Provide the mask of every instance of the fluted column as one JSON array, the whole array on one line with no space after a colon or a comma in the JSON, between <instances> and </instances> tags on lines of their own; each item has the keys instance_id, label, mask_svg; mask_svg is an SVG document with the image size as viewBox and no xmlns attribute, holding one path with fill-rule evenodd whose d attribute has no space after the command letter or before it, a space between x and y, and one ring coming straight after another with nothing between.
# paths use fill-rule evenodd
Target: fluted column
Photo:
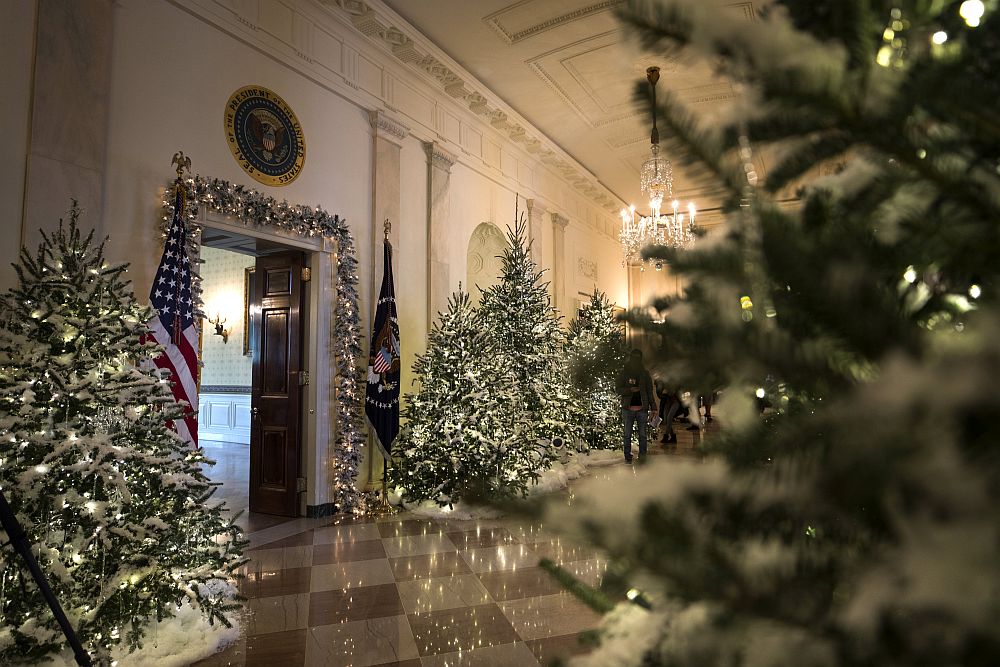
<instances>
[{"instance_id":1,"label":"fluted column","mask_svg":"<svg viewBox=\"0 0 1000 667\"><path fill-rule=\"evenodd\" d=\"M428 328L432 327L437 318L437 313L446 310L451 287L449 259L450 244L450 181L451 169L457 157L434 142L424 142L424 148L428 158L427 213L428 219L427 250ZM468 290L471 286L463 286Z\"/></svg>"},{"instance_id":2,"label":"fluted column","mask_svg":"<svg viewBox=\"0 0 1000 667\"><path fill-rule=\"evenodd\" d=\"M84 228L101 226L104 177L107 147L114 3L110 0L86 2L66 2L59 0L38 0L33 79L33 100L30 122L30 141L27 153L24 211L21 240L31 247L40 239L40 229L51 229L59 218L65 218L72 197L86 213L81 222Z\"/></svg>"},{"instance_id":3,"label":"fluted column","mask_svg":"<svg viewBox=\"0 0 1000 667\"><path fill-rule=\"evenodd\" d=\"M554 304L561 314L568 318L573 315L566 310L565 280L566 268L565 245L565 230L569 222L568 218L557 213L551 213L553 228L553 253L552 284Z\"/></svg>"},{"instance_id":4,"label":"fluted column","mask_svg":"<svg viewBox=\"0 0 1000 667\"><path fill-rule=\"evenodd\" d=\"M531 248L530 257L537 267L543 268L542 255L542 229L543 219L547 211L546 207L537 199L527 199L528 221L528 240L531 244Z\"/></svg>"},{"instance_id":5,"label":"fluted column","mask_svg":"<svg viewBox=\"0 0 1000 667\"><path fill-rule=\"evenodd\" d=\"M388 218L392 224L390 239L394 249L394 274L399 277L401 269L399 249L401 201L400 170L400 153L403 141L409 134L409 127L380 110L369 111L369 120L372 130L372 196L371 247L369 263L371 277L369 296L363 319L366 327L370 327L374 317L375 306L384 271L382 259L383 255L384 221ZM368 465L361 468L358 482L359 486L381 483L382 455L369 436ZM413 352L411 347L404 338L401 353L401 386L409 386ZM363 350L367 354L367 343Z\"/></svg>"}]
</instances>

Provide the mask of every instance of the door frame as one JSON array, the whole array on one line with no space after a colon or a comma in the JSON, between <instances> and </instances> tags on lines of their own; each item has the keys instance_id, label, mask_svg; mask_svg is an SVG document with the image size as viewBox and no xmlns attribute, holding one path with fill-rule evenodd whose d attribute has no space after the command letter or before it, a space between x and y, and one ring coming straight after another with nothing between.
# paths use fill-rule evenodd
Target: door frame
<instances>
[{"instance_id":1,"label":"door frame","mask_svg":"<svg viewBox=\"0 0 1000 667\"><path fill-rule=\"evenodd\" d=\"M302 415L300 465L306 481L306 491L300 495L299 516L319 515L330 502L330 477L328 463L336 425L333 421L336 414L332 364L319 362L329 356L320 352L331 348L331 334L336 316L333 306L336 302L335 276L338 245L335 239L305 236L275 228L259 228L236 221L229 217L202 207L196 220L198 227L227 231L279 244L291 250L301 250L304 255L304 266L310 268L311 278L304 287L306 294L303 302L302 341L302 366L309 374L309 382L303 389L300 409ZM200 231L197 246L200 252Z\"/></svg>"}]
</instances>

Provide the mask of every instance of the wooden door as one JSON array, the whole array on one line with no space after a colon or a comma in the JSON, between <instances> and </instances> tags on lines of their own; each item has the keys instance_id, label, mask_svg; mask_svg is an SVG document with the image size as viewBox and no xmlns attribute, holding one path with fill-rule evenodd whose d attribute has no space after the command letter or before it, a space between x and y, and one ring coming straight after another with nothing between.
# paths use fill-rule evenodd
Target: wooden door
<instances>
[{"instance_id":1,"label":"wooden door","mask_svg":"<svg viewBox=\"0 0 1000 667\"><path fill-rule=\"evenodd\" d=\"M301 394L299 380L302 355L302 254L290 252L260 257L256 260L253 296L251 308L254 340L250 343L253 349L250 458L250 482L249 511L284 516L298 516L297 482L300 457L300 417Z\"/></svg>"}]
</instances>

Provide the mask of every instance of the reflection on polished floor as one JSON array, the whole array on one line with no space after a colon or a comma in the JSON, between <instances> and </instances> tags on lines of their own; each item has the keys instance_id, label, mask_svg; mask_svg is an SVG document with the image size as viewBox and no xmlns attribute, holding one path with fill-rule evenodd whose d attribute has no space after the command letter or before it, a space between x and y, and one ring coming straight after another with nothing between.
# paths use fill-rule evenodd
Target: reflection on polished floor
<instances>
[{"instance_id":1,"label":"reflection on polished floor","mask_svg":"<svg viewBox=\"0 0 1000 667\"><path fill-rule=\"evenodd\" d=\"M596 584L608 565L592 549L566 542L542 526L503 520L428 520L402 514L380 519L270 519L279 523L268 526L254 518L247 525L250 548L241 588L247 599L241 640L215 655L194 664L200 667L235 665L362 667L531 667L589 650L579 642L580 633L598 627L599 616L567 592L537 565L541 558L550 558L589 584ZM698 435L680 430L680 445L666 449L650 443L650 454L692 454Z\"/></svg>"}]
</instances>

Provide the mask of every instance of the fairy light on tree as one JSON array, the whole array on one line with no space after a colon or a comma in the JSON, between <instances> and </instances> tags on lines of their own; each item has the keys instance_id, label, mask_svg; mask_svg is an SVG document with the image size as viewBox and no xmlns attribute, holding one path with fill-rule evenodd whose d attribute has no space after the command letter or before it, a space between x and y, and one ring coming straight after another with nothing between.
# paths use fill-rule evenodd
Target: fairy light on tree
<instances>
[{"instance_id":1,"label":"fairy light on tree","mask_svg":"<svg viewBox=\"0 0 1000 667\"><path fill-rule=\"evenodd\" d=\"M69 222L44 237L37 254L22 250L16 269L18 281L0 303L0 481L32 544L37 545L37 558L85 646L103 661L120 641L134 649L143 638L147 621L171 616L179 604L195 605L213 622L230 623L227 615L236 610L234 574L242 559L243 538L220 502L209 501L214 488L200 470L206 459L188 448L165 424L184 413L173 399L161 371L144 368L138 363L161 350L145 340L149 310L137 303L124 276L126 265L108 266L103 259L103 247L78 230L78 209L72 209ZM38 660L61 649L63 638L38 590L23 581L15 554L0 548L0 615L0 661Z\"/></svg>"}]
</instances>

